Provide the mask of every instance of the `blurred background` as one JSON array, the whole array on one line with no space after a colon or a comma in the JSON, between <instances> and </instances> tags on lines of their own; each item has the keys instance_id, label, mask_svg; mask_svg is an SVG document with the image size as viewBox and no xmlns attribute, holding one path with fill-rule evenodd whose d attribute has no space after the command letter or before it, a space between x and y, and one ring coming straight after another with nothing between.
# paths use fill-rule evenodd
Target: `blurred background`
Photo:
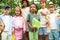
<instances>
[{"instance_id":1,"label":"blurred background","mask_svg":"<svg viewBox=\"0 0 60 40\"><path fill-rule=\"evenodd\" d=\"M14 9L17 5L18 6L21 7L22 5L21 4L21 0L0 0L0 14L2 14L2 10L4 5L7 4L9 4L11 8L11 15L13 15ZM48 3L51 1L56 4L56 10L59 14L60 12L60 0L47 0L47 4L46 2L47 5L45 6L48 6ZM34 3L37 4L38 9L40 9L41 8L39 2L41 0L28 0L30 4Z\"/></svg>"}]
</instances>

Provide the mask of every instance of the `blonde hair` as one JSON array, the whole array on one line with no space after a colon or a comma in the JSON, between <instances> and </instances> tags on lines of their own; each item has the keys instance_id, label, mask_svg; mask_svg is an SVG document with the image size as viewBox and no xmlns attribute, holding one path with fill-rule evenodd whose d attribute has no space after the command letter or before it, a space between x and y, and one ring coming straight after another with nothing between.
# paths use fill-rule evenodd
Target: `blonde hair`
<instances>
[{"instance_id":1,"label":"blonde hair","mask_svg":"<svg viewBox=\"0 0 60 40\"><path fill-rule=\"evenodd\" d=\"M14 11L14 15L13 16L17 15L15 14L15 10L18 9L20 10L20 16L22 16L22 12L20 7L19 6L15 7Z\"/></svg>"},{"instance_id":2,"label":"blonde hair","mask_svg":"<svg viewBox=\"0 0 60 40\"><path fill-rule=\"evenodd\" d=\"M5 27L5 26L2 20L0 20L0 26L3 27L3 30L1 30L1 34L2 33Z\"/></svg>"}]
</instances>

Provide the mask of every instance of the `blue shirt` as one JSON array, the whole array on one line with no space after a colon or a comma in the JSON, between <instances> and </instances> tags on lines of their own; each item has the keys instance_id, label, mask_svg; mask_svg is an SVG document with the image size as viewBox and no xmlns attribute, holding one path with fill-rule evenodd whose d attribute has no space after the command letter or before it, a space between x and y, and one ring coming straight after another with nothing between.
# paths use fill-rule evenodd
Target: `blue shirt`
<instances>
[{"instance_id":1,"label":"blue shirt","mask_svg":"<svg viewBox=\"0 0 60 40\"><path fill-rule=\"evenodd\" d=\"M4 14L0 15L0 16L5 25L4 31L7 31L10 36L12 33L13 21L13 20L12 16L8 15L5 15Z\"/></svg>"}]
</instances>

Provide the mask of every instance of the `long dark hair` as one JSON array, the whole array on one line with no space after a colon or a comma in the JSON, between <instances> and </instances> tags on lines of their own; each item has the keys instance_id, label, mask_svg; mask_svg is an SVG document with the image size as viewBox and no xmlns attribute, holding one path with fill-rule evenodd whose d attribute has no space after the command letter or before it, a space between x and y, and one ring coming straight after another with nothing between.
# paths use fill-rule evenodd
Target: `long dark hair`
<instances>
[{"instance_id":1,"label":"long dark hair","mask_svg":"<svg viewBox=\"0 0 60 40\"><path fill-rule=\"evenodd\" d=\"M28 0L22 0L21 3L21 4L25 3L23 2L26 1L27 5L28 8L29 6L29 1ZM21 7L24 8L24 6Z\"/></svg>"}]
</instances>

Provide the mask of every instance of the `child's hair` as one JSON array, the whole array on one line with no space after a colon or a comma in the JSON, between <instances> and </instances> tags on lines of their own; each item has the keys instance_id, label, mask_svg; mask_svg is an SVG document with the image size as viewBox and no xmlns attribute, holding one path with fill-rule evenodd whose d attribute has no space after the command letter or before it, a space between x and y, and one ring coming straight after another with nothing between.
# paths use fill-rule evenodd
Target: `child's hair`
<instances>
[{"instance_id":1,"label":"child's hair","mask_svg":"<svg viewBox=\"0 0 60 40\"><path fill-rule=\"evenodd\" d=\"M46 4L46 0L40 0L40 2L45 2Z\"/></svg>"},{"instance_id":2,"label":"child's hair","mask_svg":"<svg viewBox=\"0 0 60 40\"><path fill-rule=\"evenodd\" d=\"M49 4L48 6L48 10L50 8L54 8L56 11L56 7L55 4ZM50 6L51 5L53 6Z\"/></svg>"},{"instance_id":3,"label":"child's hair","mask_svg":"<svg viewBox=\"0 0 60 40\"><path fill-rule=\"evenodd\" d=\"M1 33L2 33L4 29L5 27L5 26L2 20L0 20L0 25L3 29L2 31L1 29Z\"/></svg>"},{"instance_id":4,"label":"child's hair","mask_svg":"<svg viewBox=\"0 0 60 40\"><path fill-rule=\"evenodd\" d=\"M17 8L20 10L20 16L22 16L22 12L20 7L17 6L17 7L15 7L14 14L13 16L17 15L15 13L16 8Z\"/></svg>"},{"instance_id":5,"label":"child's hair","mask_svg":"<svg viewBox=\"0 0 60 40\"><path fill-rule=\"evenodd\" d=\"M56 6L53 4L49 4L48 8L51 8ZM50 6L51 5L53 6Z\"/></svg>"},{"instance_id":6,"label":"child's hair","mask_svg":"<svg viewBox=\"0 0 60 40\"><path fill-rule=\"evenodd\" d=\"M28 0L22 0L21 3L22 5L24 1L26 1L27 5L28 8L29 4L29 1ZM24 6L21 7L24 8Z\"/></svg>"},{"instance_id":7,"label":"child's hair","mask_svg":"<svg viewBox=\"0 0 60 40\"><path fill-rule=\"evenodd\" d=\"M52 8L56 6L55 5L53 2L50 2L48 6L48 8Z\"/></svg>"},{"instance_id":8,"label":"child's hair","mask_svg":"<svg viewBox=\"0 0 60 40\"><path fill-rule=\"evenodd\" d=\"M37 10L36 11L36 13L38 9L37 9L37 5L33 3L33 4L30 5L30 9L31 7L31 5L35 5ZM31 10L30 11L31 13Z\"/></svg>"}]
</instances>

